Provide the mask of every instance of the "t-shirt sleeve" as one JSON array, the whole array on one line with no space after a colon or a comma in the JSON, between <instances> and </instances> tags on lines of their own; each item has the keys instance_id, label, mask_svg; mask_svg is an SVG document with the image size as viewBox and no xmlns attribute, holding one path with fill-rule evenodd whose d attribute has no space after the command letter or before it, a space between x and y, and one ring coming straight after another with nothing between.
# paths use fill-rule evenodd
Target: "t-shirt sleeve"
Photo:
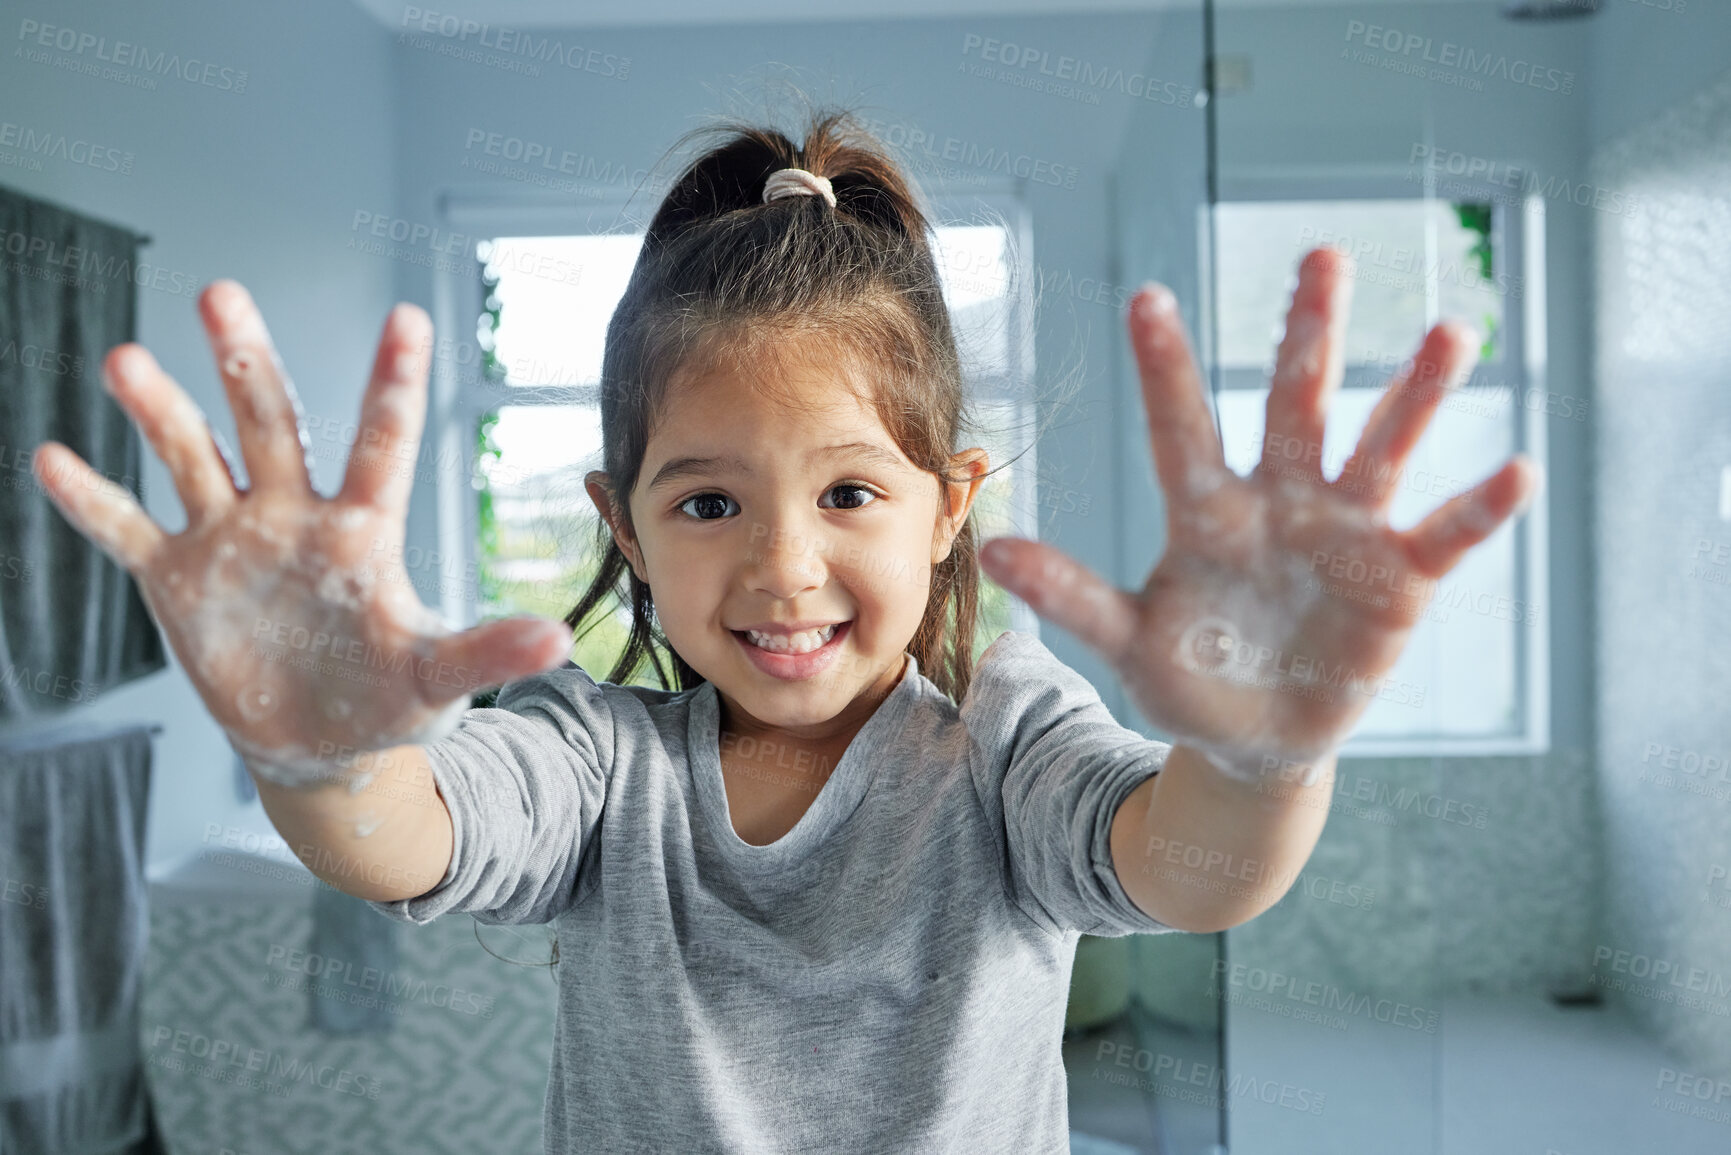
<instances>
[{"instance_id":1,"label":"t-shirt sleeve","mask_svg":"<svg viewBox=\"0 0 1731 1155\"><path fill-rule=\"evenodd\" d=\"M598 852L599 823L615 747L613 719L600 685L573 663L503 685L493 707L469 709L454 732L424 746L432 775L451 814L454 851L445 875L433 888L414 898L370 903L391 918L421 925L449 912L471 912L478 921L497 924L548 923L572 905Z\"/></svg>"},{"instance_id":2,"label":"t-shirt sleeve","mask_svg":"<svg viewBox=\"0 0 1731 1155\"><path fill-rule=\"evenodd\" d=\"M1107 937L1176 931L1135 906L1122 887L1112 863L1109 841L1112 820L1125 796L1160 769L1172 747L1119 724L1088 681L1060 661L1033 635L1008 630L992 643L981 658L958 713L970 734L976 788L988 812L1001 819L1012 900L1033 920L1055 934L1071 930Z\"/></svg>"}]
</instances>

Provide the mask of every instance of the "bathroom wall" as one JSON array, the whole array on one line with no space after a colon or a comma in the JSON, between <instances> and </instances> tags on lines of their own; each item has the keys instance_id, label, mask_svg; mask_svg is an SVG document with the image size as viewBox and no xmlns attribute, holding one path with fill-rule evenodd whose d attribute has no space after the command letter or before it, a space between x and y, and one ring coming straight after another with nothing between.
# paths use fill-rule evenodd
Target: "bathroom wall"
<instances>
[{"instance_id":1,"label":"bathroom wall","mask_svg":"<svg viewBox=\"0 0 1731 1155\"><path fill-rule=\"evenodd\" d=\"M1607 884L1603 929L1594 941L1594 975L1605 990L1668 1044L1682 1068L1707 1078L1731 1079L1731 851L1731 775L1724 722L1731 678L1724 641L1731 634L1731 522L1722 473L1731 461L1731 181L1731 76L1723 50L1731 41L1731 7L1693 4L1680 12L1612 3L1593 35L1591 65L1600 77L1591 128L1594 181L1629 188L1643 203L1639 216L1599 221L1595 266L1597 454L1597 583L1598 750Z\"/></svg>"},{"instance_id":2,"label":"bathroom wall","mask_svg":"<svg viewBox=\"0 0 1731 1155\"><path fill-rule=\"evenodd\" d=\"M153 236L138 265L138 338L195 399L239 460L235 426L196 311L197 291L218 276L240 279L258 300L307 411L354 421L375 343L396 289L390 266L344 247L350 219L358 205L390 206L394 193L392 60L386 34L347 0L319 0L250 9L241 21L229 5L203 0L144 8L111 0L72 4L22 3L7 5L7 67L0 70L0 120L24 129L120 150L126 162L118 172L42 155L36 168L26 150L0 150L25 160L0 166L0 182ZM151 874L206 846L206 830L269 830L261 808L236 802L232 751L177 665L111 691L76 712L96 723L125 719L160 720L147 846ZM184 517L167 471L147 446L142 480L145 509L171 532L184 528ZM107 64L120 40L157 59L180 59L181 73ZM341 454L316 460L313 484L328 493L339 487ZM37 45L42 25L75 33L66 51ZM28 457L32 447L5 447Z\"/></svg>"}]
</instances>

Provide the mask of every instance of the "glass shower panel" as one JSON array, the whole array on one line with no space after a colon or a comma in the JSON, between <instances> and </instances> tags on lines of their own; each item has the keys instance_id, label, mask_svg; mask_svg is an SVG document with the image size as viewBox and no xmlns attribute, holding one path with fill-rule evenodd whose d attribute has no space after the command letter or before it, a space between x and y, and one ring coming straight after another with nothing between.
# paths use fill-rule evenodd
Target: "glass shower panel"
<instances>
[{"instance_id":1,"label":"glass shower panel","mask_svg":"<svg viewBox=\"0 0 1731 1155\"><path fill-rule=\"evenodd\" d=\"M1099 454L1112 471L1100 477L1109 490L1118 586L1139 589L1164 551L1164 498L1155 478L1140 385L1124 326L1124 308L1138 284L1155 279L1172 288L1199 358L1209 356L1211 314L1206 292L1208 180L1204 48L1209 12L1201 1L1161 4L1145 15L1149 33L1124 83L1135 98L1115 111L1119 144L1110 181L1111 275L1091 283L1062 270L1042 269L1042 310L1048 317L1077 318L1108 337L1112 387L1109 442ZM1125 1145L1087 1148L1073 1135L1072 1151L1130 1150L1168 1155L1211 1155L1222 1150L1229 1101L1245 1092L1228 1068L1221 1031L1225 1004L1219 984L1223 935L1178 933L1107 938L1084 936L1078 946L1066 1054L1070 1064L1072 1127ZM1121 720L1162 741L1172 736L1146 724L1109 676L1095 680Z\"/></svg>"},{"instance_id":2,"label":"glass shower panel","mask_svg":"<svg viewBox=\"0 0 1731 1155\"><path fill-rule=\"evenodd\" d=\"M1211 382L1228 459L1246 469L1260 452L1269 356L1302 252L1327 243L1353 257L1354 311L1321 458L1333 479L1391 378L1406 372L1426 328L1449 317L1474 325L1483 341L1471 375L1442 397L1392 490L1388 524L1400 531L1525 453L1545 479L1531 508L1503 522L1443 577L1394 670L1397 693L1375 701L1343 748L1326 828L1305 871L1278 906L1224 936L1228 1070L1314 1092L1308 1098L1234 1097L1226 1137L1234 1155L1306 1152L1701 1152L1726 1150L1731 1061L1730 812L1724 782L1722 626L1730 501L1724 385L1731 372L1727 269L1731 9L1658 0L1323 3L1216 0L1210 41L1215 358Z\"/></svg>"},{"instance_id":3,"label":"glass shower panel","mask_svg":"<svg viewBox=\"0 0 1731 1155\"><path fill-rule=\"evenodd\" d=\"M1218 341L1211 379L1227 461L1246 474L1263 458L1280 470L1290 448L1264 436L1270 377L1298 267L1307 251L1326 244L1352 256L1351 314L1343 336L1343 369L1319 452L1323 476L1352 497L1343 467L1392 380L1411 368L1427 329L1443 317L1465 320L1481 333L1481 363L1470 384L1447 399L1395 476L1382 512L1401 531L1491 473L1527 441L1520 405L1527 281L1515 279L1526 220L1519 204L1498 203L1477 185L1441 189L1422 163L1458 127L1492 122L1505 105L1557 94L1475 92L1480 76L1463 71L1452 85L1425 54L1494 51L1502 21L1490 4L1263 5L1217 0L1213 30L1211 297ZM1524 536L1505 525L1446 577L1339 754L1325 827L1310 860L1275 907L1227 932L1221 967L1229 1073L1261 1089L1230 1102L1225 1141L1234 1155L1442 1151L1446 1048L1453 1002L1475 953L1461 938L1464 879L1487 880L1459 863L1492 858L1508 836L1499 787L1481 768L1535 741L1532 693L1544 676L1533 649L1545 626L1526 623L1532 574ZM1326 588L1372 607L1400 596L1344 565ZM1496 905L1495 885L1473 892L1482 905ZM1406 53L1408 31L1432 41Z\"/></svg>"}]
</instances>

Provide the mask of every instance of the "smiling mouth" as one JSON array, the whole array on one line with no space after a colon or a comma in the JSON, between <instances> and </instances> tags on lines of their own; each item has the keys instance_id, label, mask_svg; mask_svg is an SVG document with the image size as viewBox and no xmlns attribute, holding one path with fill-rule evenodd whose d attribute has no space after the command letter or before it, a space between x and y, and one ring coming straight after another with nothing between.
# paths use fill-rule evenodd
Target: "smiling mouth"
<instances>
[{"instance_id":1,"label":"smiling mouth","mask_svg":"<svg viewBox=\"0 0 1731 1155\"><path fill-rule=\"evenodd\" d=\"M848 624L844 622L791 634L767 633L754 630L734 630L734 635L759 650L775 654L799 655L816 651L831 641L837 632Z\"/></svg>"},{"instance_id":2,"label":"smiling mouth","mask_svg":"<svg viewBox=\"0 0 1731 1155\"><path fill-rule=\"evenodd\" d=\"M837 664L838 654L850 636L853 623L852 619L800 633L806 636L775 635L767 637L754 630L730 630L747 661L760 673L785 682L800 682L816 677ZM753 640L753 635L772 646L785 647L774 650ZM802 647L812 645L811 649L792 649L796 644Z\"/></svg>"}]
</instances>

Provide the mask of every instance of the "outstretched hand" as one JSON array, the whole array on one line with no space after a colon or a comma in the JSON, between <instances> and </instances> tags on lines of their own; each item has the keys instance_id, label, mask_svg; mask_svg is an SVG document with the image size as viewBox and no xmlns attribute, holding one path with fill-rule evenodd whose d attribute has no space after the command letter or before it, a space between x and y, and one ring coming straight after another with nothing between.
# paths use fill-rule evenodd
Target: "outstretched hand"
<instances>
[{"instance_id":1,"label":"outstretched hand","mask_svg":"<svg viewBox=\"0 0 1731 1155\"><path fill-rule=\"evenodd\" d=\"M224 279L203 290L198 307L235 420L250 486L241 491L196 403L143 347L129 342L110 351L103 363L104 383L168 468L187 517L186 529L173 535L154 522L129 492L102 477L65 445L46 441L34 452L33 467L49 497L72 525L132 575L148 608L207 708L252 768L287 786L330 778L347 754L430 740L454 729L474 690L546 669L570 652L570 631L561 622L511 617L454 633L419 600L402 562L407 509L425 410L432 330L425 312L409 305L393 309L381 335L361 405L359 428L340 493L327 499L312 489L297 398L258 309L242 285Z\"/></svg>"},{"instance_id":2,"label":"outstretched hand","mask_svg":"<svg viewBox=\"0 0 1731 1155\"><path fill-rule=\"evenodd\" d=\"M1127 323L1139 370L1156 469L1167 505L1167 547L1140 593L1118 590L1051 545L1004 537L986 543L979 557L987 575L1106 658L1145 717L1231 774L1250 778L1284 760L1304 762L1328 755L1347 737L1434 595L1437 582L1470 550L1530 502L1541 478L1536 462L1518 454L1477 486L1449 500L1408 531L1390 529L1386 514L1407 457L1444 395L1471 371L1479 339L1466 327L1444 322L1428 332L1416 357L1379 400L1352 455L1332 482L1322 476L1321 450L1329 400L1340 384L1352 272L1349 257L1324 247L1304 258L1274 370L1261 460L1247 478L1227 468L1173 296L1164 286L1145 288L1134 297Z\"/></svg>"}]
</instances>

